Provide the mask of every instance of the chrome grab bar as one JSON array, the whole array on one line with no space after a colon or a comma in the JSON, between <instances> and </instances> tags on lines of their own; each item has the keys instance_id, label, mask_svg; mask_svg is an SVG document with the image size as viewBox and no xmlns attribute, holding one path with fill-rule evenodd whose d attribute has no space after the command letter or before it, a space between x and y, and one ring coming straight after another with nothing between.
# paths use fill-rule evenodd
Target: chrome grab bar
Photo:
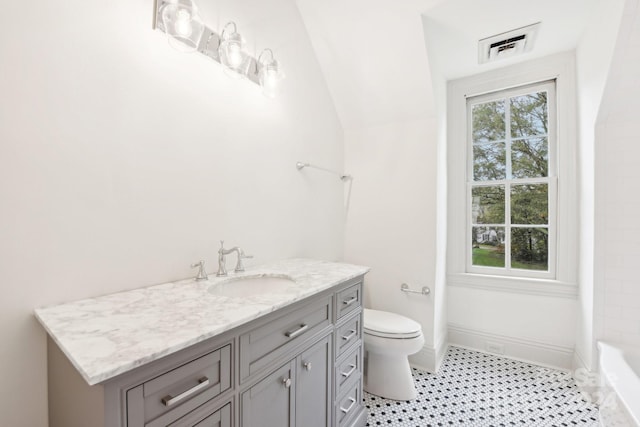
<instances>
[{"instance_id":1,"label":"chrome grab bar","mask_svg":"<svg viewBox=\"0 0 640 427\"><path fill-rule=\"evenodd\" d=\"M403 283L400 288L401 291L407 293L412 293L426 295L424 296L429 295L431 291L427 286L423 286L420 291L410 289L408 284L404 283Z\"/></svg>"}]
</instances>

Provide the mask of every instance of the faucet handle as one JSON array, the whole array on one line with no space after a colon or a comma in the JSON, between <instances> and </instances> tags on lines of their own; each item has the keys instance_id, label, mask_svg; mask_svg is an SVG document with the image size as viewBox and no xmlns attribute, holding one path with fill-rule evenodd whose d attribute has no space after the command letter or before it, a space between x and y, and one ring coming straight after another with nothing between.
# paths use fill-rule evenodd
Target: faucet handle
<instances>
[{"instance_id":1,"label":"faucet handle","mask_svg":"<svg viewBox=\"0 0 640 427\"><path fill-rule=\"evenodd\" d=\"M204 260L200 260L199 262L192 264L191 263L191 268L199 268L197 275L195 279L197 281L199 281L208 280L208 276L205 269L205 264Z\"/></svg>"},{"instance_id":2,"label":"faucet handle","mask_svg":"<svg viewBox=\"0 0 640 427\"><path fill-rule=\"evenodd\" d=\"M234 271L237 273L239 272L243 272L245 271L244 266L242 260L245 259L249 259L253 258L253 255L245 255L245 254L243 250L239 248L238 250L238 254L236 267Z\"/></svg>"}]
</instances>

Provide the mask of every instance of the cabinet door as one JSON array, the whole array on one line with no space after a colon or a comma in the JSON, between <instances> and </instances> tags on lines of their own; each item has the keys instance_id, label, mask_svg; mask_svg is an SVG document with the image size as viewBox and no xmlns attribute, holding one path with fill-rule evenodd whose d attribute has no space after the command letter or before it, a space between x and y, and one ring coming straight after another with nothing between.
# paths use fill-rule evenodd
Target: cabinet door
<instances>
[{"instance_id":1,"label":"cabinet door","mask_svg":"<svg viewBox=\"0 0 640 427\"><path fill-rule=\"evenodd\" d=\"M330 334L300 355L296 360L296 427L325 427L329 425L328 421L331 417L330 411L331 393L330 383L331 375L331 347L332 337Z\"/></svg>"},{"instance_id":2,"label":"cabinet door","mask_svg":"<svg viewBox=\"0 0 640 427\"><path fill-rule=\"evenodd\" d=\"M241 427L293 427L294 399L296 385L294 380L295 362L294 360L274 372L241 394Z\"/></svg>"}]
</instances>

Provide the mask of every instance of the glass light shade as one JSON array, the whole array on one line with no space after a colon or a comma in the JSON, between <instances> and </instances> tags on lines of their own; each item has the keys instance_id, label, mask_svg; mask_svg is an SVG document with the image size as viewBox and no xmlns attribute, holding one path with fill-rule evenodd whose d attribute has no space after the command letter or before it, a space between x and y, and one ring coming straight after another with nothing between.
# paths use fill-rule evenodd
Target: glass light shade
<instances>
[{"instance_id":1,"label":"glass light shade","mask_svg":"<svg viewBox=\"0 0 640 427\"><path fill-rule=\"evenodd\" d=\"M230 22L225 27L222 33L219 49L219 55L221 64L228 70L237 74L241 73L242 66L246 56L248 55L243 51L244 45L244 41L241 36L236 30L234 22ZM226 30L233 24L233 30L229 31Z\"/></svg>"},{"instance_id":2,"label":"glass light shade","mask_svg":"<svg viewBox=\"0 0 640 427\"><path fill-rule=\"evenodd\" d=\"M265 96L272 98L276 97L281 81L284 79L285 75L278 61L272 58L261 62L261 67L259 73L259 82Z\"/></svg>"},{"instance_id":3,"label":"glass light shade","mask_svg":"<svg viewBox=\"0 0 640 427\"><path fill-rule=\"evenodd\" d=\"M171 0L166 2L162 9L162 19L165 31L168 37L169 44L177 50L185 52L193 52L197 50L201 38L205 27L198 13L197 7L192 0Z\"/></svg>"}]
</instances>

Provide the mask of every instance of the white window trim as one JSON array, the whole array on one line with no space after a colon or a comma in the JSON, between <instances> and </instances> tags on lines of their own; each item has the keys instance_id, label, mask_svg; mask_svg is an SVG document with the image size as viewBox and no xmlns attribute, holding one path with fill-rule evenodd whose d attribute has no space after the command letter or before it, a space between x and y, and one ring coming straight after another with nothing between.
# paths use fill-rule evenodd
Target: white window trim
<instances>
[{"instance_id":1,"label":"white window trim","mask_svg":"<svg viewBox=\"0 0 640 427\"><path fill-rule=\"evenodd\" d=\"M566 53L527 62L448 82L447 106L447 180L448 184L447 275L447 285L529 294L576 298L578 294L577 279L577 214L576 125L575 61L572 53ZM472 273L467 270L468 248L467 240L468 232L467 185L468 149L467 126L460 126L460 123L467 123L467 98L549 80L556 80L557 132L556 157L558 178L556 231L555 278L525 277L512 277Z\"/></svg>"},{"instance_id":2,"label":"white window trim","mask_svg":"<svg viewBox=\"0 0 640 427\"><path fill-rule=\"evenodd\" d=\"M466 271L470 273L485 274L500 276L525 277L555 279L556 255L557 167L557 155L556 136L557 124L555 80L525 85L514 88L505 89L467 99L466 126L467 150L468 154L467 159L467 222ZM509 216L510 208L510 194L508 187L512 180L509 178L497 181L472 181L473 165L472 116L472 106L525 94L531 93L534 91L545 91L549 94L548 111L548 134L546 135L548 147L548 177L525 179L519 181L530 183L537 182L548 185L548 226L549 236L548 259L548 270L544 271L513 269L507 265L503 268L476 266L472 265L472 248L469 244L471 240L472 229L471 212L471 193L474 186L489 186L502 185L505 189L505 224L493 226L502 226L509 236L508 229L519 228L510 224ZM505 246L505 265L511 257L509 253L511 247L508 237ZM510 119L508 115L509 105L504 105L507 116L505 121L508 123ZM507 165L511 164L509 153L507 149ZM510 138L505 135L506 141Z\"/></svg>"}]
</instances>

